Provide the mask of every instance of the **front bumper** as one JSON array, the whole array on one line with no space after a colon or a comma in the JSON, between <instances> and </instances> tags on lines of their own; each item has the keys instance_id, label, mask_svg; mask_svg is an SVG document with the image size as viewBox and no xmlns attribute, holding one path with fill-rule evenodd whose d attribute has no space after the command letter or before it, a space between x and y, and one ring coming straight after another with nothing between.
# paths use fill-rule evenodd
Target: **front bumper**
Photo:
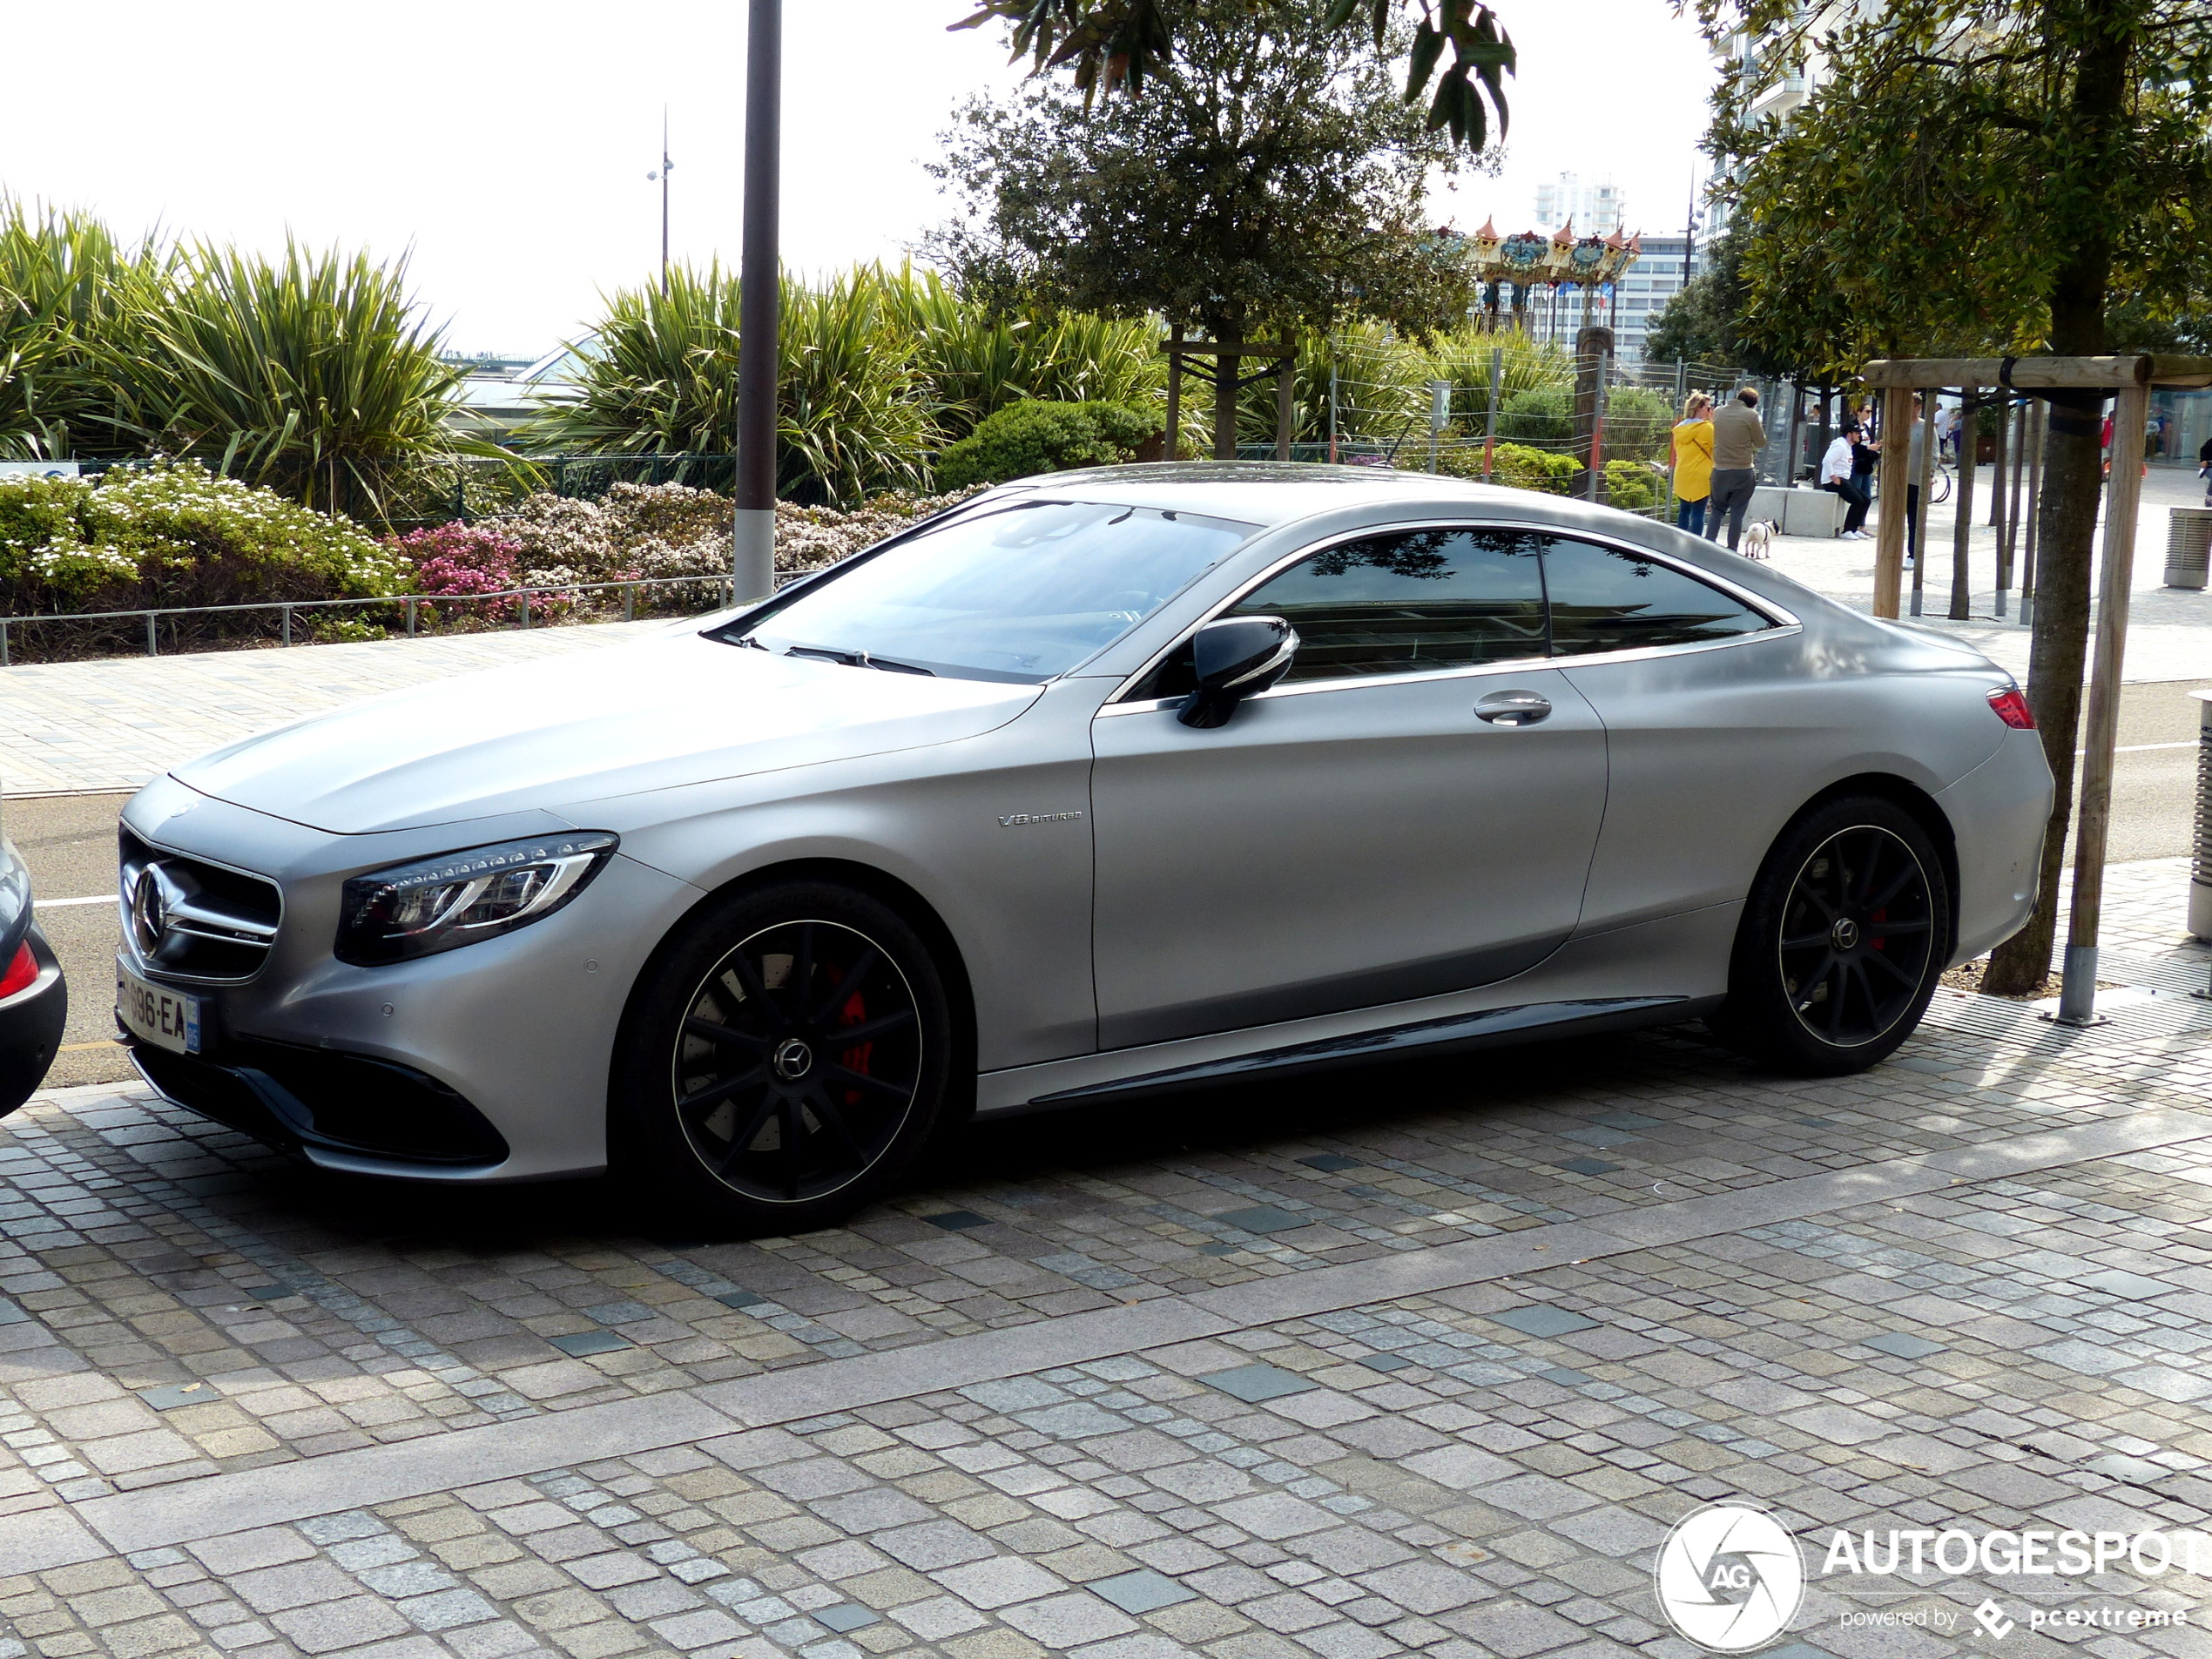
<instances>
[{"instance_id":1,"label":"front bumper","mask_svg":"<svg viewBox=\"0 0 2212 1659\"><path fill-rule=\"evenodd\" d=\"M55 1058L68 1015L67 986L59 961L39 930L34 925L24 937L39 968L32 984L0 1002L0 1116L14 1111L38 1088Z\"/></svg>"},{"instance_id":2,"label":"front bumper","mask_svg":"<svg viewBox=\"0 0 2212 1659\"><path fill-rule=\"evenodd\" d=\"M283 922L265 963L248 981L210 984L149 969L125 941L125 961L138 974L202 999L203 1052L186 1057L138 1044L133 1056L150 1084L175 1103L334 1170L443 1182L520 1182L590 1173L605 1167L609 1073L626 997L651 949L699 896L698 890L618 854L571 903L517 932L429 957L373 968L341 963L333 954L342 880L364 870L546 830L544 823L502 820L391 835L337 836L210 799L164 779L133 801L125 821L150 846L253 870L282 887Z\"/></svg>"}]
</instances>

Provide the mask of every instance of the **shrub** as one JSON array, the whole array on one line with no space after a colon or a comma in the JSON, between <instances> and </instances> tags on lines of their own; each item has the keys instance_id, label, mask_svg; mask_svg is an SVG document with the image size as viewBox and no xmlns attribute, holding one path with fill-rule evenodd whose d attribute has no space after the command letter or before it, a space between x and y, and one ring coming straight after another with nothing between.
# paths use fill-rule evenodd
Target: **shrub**
<instances>
[{"instance_id":1,"label":"shrub","mask_svg":"<svg viewBox=\"0 0 2212 1659\"><path fill-rule=\"evenodd\" d=\"M1109 402L1071 403L1032 400L1009 404L981 421L969 436L948 448L939 458L936 471L940 489L955 491L978 484L993 484L1039 473L1117 462L1129 459L1154 429L1150 418L1136 409Z\"/></svg>"},{"instance_id":2,"label":"shrub","mask_svg":"<svg viewBox=\"0 0 2212 1659\"><path fill-rule=\"evenodd\" d=\"M1643 462L1617 459L1605 462L1604 469L1608 501L1615 507L1631 511L1647 509L1656 506L1665 483L1664 471Z\"/></svg>"},{"instance_id":3,"label":"shrub","mask_svg":"<svg viewBox=\"0 0 2212 1659\"><path fill-rule=\"evenodd\" d=\"M1666 395L1643 387L1614 387L1608 396L1603 447L1608 456L1639 462L1657 460L1664 457L1676 413Z\"/></svg>"},{"instance_id":4,"label":"shrub","mask_svg":"<svg viewBox=\"0 0 2212 1659\"><path fill-rule=\"evenodd\" d=\"M0 605L17 615L374 597L403 591L411 576L402 561L352 522L309 511L274 491L212 475L188 462L73 478L30 477L0 480ZM111 648L143 649L143 624L128 620L18 631L13 642L31 657L68 656ZM244 612L182 619L164 625L178 643L189 644L273 635L277 614Z\"/></svg>"},{"instance_id":5,"label":"shrub","mask_svg":"<svg viewBox=\"0 0 2212 1659\"><path fill-rule=\"evenodd\" d=\"M1562 495L1570 493L1575 475L1585 469L1574 457L1517 443L1500 442L1494 447L1492 482L1505 486ZM1471 445L1440 457L1439 468L1463 476L1480 478L1482 465L1482 447Z\"/></svg>"},{"instance_id":6,"label":"shrub","mask_svg":"<svg viewBox=\"0 0 2212 1659\"><path fill-rule=\"evenodd\" d=\"M1500 437L1520 443L1564 443L1572 440L1574 396L1571 386L1539 386L1513 394L1501 403L1498 430Z\"/></svg>"}]
</instances>

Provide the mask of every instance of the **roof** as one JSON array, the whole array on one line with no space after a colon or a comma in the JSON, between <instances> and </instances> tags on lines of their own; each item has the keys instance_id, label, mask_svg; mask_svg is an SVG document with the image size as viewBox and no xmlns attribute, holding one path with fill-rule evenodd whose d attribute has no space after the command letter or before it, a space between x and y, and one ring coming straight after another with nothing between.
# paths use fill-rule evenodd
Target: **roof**
<instances>
[{"instance_id":1,"label":"roof","mask_svg":"<svg viewBox=\"0 0 2212 1659\"><path fill-rule=\"evenodd\" d=\"M1402 504L1417 499L1527 505L1529 493L1445 476L1379 467L1300 462L1202 461L1143 463L1066 471L1017 481L1001 489L1081 492L1084 497L1173 508L1266 527L1340 507Z\"/></svg>"}]
</instances>

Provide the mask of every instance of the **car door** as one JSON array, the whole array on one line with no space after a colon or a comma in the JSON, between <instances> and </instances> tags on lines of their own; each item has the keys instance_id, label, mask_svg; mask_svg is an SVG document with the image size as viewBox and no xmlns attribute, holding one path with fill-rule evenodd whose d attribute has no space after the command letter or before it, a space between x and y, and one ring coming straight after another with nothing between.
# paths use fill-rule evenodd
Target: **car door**
<instances>
[{"instance_id":1,"label":"car door","mask_svg":"<svg viewBox=\"0 0 2212 1659\"><path fill-rule=\"evenodd\" d=\"M1094 720L1095 957L1102 1047L1111 1049L1422 997L1509 977L1543 959L1573 931L1605 806L1607 739L1592 707L1548 660L1539 536L1464 525L1364 535L1309 552L1259 582L1220 614L1283 616L1302 642L1288 677L1211 731L1177 721L1178 693L1190 686L1188 642Z\"/></svg>"},{"instance_id":2,"label":"car door","mask_svg":"<svg viewBox=\"0 0 2212 1659\"><path fill-rule=\"evenodd\" d=\"M1555 662L1605 720L1609 739L1608 807L1583 907L1583 932L1598 931L1741 900L1774 836L1815 789L1832 756L1855 743L1846 728L1861 711L1830 675L1806 671L1801 631L1714 580L1639 550L1564 536L1547 538L1544 555Z\"/></svg>"}]
</instances>

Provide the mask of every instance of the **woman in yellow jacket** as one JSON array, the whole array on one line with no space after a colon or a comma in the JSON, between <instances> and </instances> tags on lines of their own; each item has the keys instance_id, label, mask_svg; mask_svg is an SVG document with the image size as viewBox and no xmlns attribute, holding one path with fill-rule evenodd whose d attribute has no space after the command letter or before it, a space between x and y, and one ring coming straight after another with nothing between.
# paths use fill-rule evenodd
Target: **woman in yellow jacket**
<instances>
[{"instance_id":1,"label":"woman in yellow jacket","mask_svg":"<svg viewBox=\"0 0 2212 1659\"><path fill-rule=\"evenodd\" d=\"M1692 393L1685 402L1682 420L1671 428L1670 456L1675 495L1677 500L1677 525L1694 535L1703 535L1713 463L1713 428L1710 417L1711 399L1703 393Z\"/></svg>"}]
</instances>

